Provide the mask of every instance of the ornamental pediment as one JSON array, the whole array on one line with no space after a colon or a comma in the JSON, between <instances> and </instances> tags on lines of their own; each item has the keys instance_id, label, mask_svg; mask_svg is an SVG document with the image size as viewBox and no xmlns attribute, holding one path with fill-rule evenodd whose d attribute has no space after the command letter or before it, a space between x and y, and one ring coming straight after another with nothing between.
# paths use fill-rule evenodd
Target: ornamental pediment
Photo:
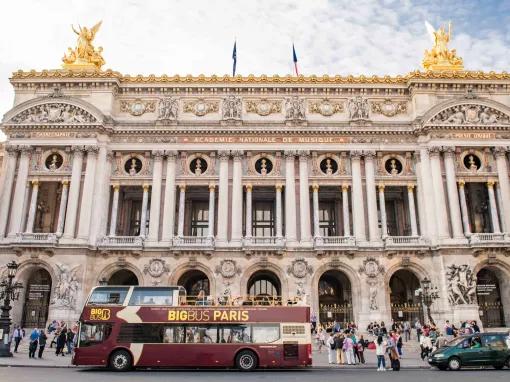
<instances>
[{"instance_id":1,"label":"ornamental pediment","mask_svg":"<svg viewBox=\"0 0 510 382\"><path fill-rule=\"evenodd\" d=\"M486 102L467 102L463 103L444 108L444 109L434 114L426 123L426 125L443 126L491 126L510 125L510 115L490 105Z\"/></svg>"}]
</instances>

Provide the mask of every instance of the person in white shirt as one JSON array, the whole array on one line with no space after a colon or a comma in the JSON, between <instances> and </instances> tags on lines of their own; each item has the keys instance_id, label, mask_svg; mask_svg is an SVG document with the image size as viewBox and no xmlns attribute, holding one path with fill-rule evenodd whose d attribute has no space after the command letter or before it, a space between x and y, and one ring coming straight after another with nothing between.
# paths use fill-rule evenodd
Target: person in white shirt
<instances>
[{"instance_id":1,"label":"person in white shirt","mask_svg":"<svg viewBox=\"0 0 510 382\"><path fill-rule=\"evenodd\" d=\"M426 360L425 359L430 353L433 347L431 339L428 334L425 334L420 337L421 355L422 360Z\"/></svg>"},{"instance_id":2,"label":"person in white shirt","mask_svg":"<svg viewBox=\"0 0 510 382\"><path fill-rule=\"evenodd\" d=\"M379 335L376 340L377 341L374 341L376 348L376 354L378 363L377 367L378 365L377 371L386 371L385 358L386 350L386 341L384 341L383 337Z\"/></svg>"},{"instance_id":3,"label":"person in white shirt","mask_svg":"<svg viewBox=\"0 0 510 382\"><path fill-rule=\"evenodd\" d=\"M13 334L14 341L15 343L14 352L17 353L18 347L23 337L24 337L23 332L19 325L16 325Z\"/></svg>"},{"instance_id":4,"label":"person in white shirt","mask_svg":"<svg viewBox=\"0 0 510 382\"><path fill-rule=\"evenodd\" d=\"M329 336L326 343L327 343L328 351L328 358L329 364L335 364L336 362L336 355L335 340L333 331L332 331Z\"/></svg>"}]
</instances>

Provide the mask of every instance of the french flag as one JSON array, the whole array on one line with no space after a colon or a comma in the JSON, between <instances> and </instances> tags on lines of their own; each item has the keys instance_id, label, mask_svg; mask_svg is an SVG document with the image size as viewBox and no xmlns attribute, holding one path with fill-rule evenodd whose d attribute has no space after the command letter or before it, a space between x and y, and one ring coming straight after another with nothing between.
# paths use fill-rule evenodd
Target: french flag
<instances>
[{"instance_id":1,"label":"french flag","mask_svg":"<svg viewBox=\"0 0 510 382\"><path fill-rule=\"evenodd\" d=\"M294 44L292 45L293 55L293 59L295 71L296 76L299 76L299 74L297 62L298 61L295 49Z\"/></svg>"}]
</instances>

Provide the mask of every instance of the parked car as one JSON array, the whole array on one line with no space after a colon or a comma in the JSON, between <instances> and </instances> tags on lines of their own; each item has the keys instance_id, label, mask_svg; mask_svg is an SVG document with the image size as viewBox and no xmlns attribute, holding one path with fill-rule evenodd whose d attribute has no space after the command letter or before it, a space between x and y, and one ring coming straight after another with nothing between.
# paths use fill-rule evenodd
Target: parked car
<instances>
[{"instance_id":1,"label":"parked car","mask_svg":"<svg viewBox=\"0 0 510 382\"><path fill-rule=\"evenodd\" d=\"M449 342L443 347L433 352L428 359L429 364L436 367L441 370L459 370L465 366L492 366L497 369L503 369L505 366L510 368L510 334L502 332L495 333L478 333L457 338Z\"/></svg>"}]
</instances>

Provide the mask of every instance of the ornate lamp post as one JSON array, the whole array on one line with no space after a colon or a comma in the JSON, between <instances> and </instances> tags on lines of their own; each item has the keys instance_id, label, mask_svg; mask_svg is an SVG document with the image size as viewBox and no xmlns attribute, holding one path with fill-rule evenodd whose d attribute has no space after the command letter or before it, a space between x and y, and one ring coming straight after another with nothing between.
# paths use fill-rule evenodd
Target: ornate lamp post
<instances>
[{"instance_id":1,"label":"ornate lamp post","mask_svg":"<svg viewBox=\"0 0 510 382\"><path fill-rule=\"evenodd\" d=\"M18 282L13 284L13 280L17 272L18 264L14 261L7 264L7 280L2 280L0 283L0 301L3 300L3 305L1 306L0 325L0 357L12 357L12 353L10 351L10 345L11 341L9 336L11 321L10 317L11 301L17 301L19 297L20 291L22 288L22 284Z\"/></svg>"},{"instance_id":2,"label":"ornate lamp post","mask_svg":"<svg viewBox=\"0 0 510 382\"><path fill-rule=\"evenodd\" d=\"M426 276L421 282L421 287L416 290L415 294L420 298L421 302L427 309L427 316L430 323L434 322L432 317L430 308L432 304L435 300L439 298L439 294L437 286L433 287L431 281Z\"/></svg>"}]
</instances>

